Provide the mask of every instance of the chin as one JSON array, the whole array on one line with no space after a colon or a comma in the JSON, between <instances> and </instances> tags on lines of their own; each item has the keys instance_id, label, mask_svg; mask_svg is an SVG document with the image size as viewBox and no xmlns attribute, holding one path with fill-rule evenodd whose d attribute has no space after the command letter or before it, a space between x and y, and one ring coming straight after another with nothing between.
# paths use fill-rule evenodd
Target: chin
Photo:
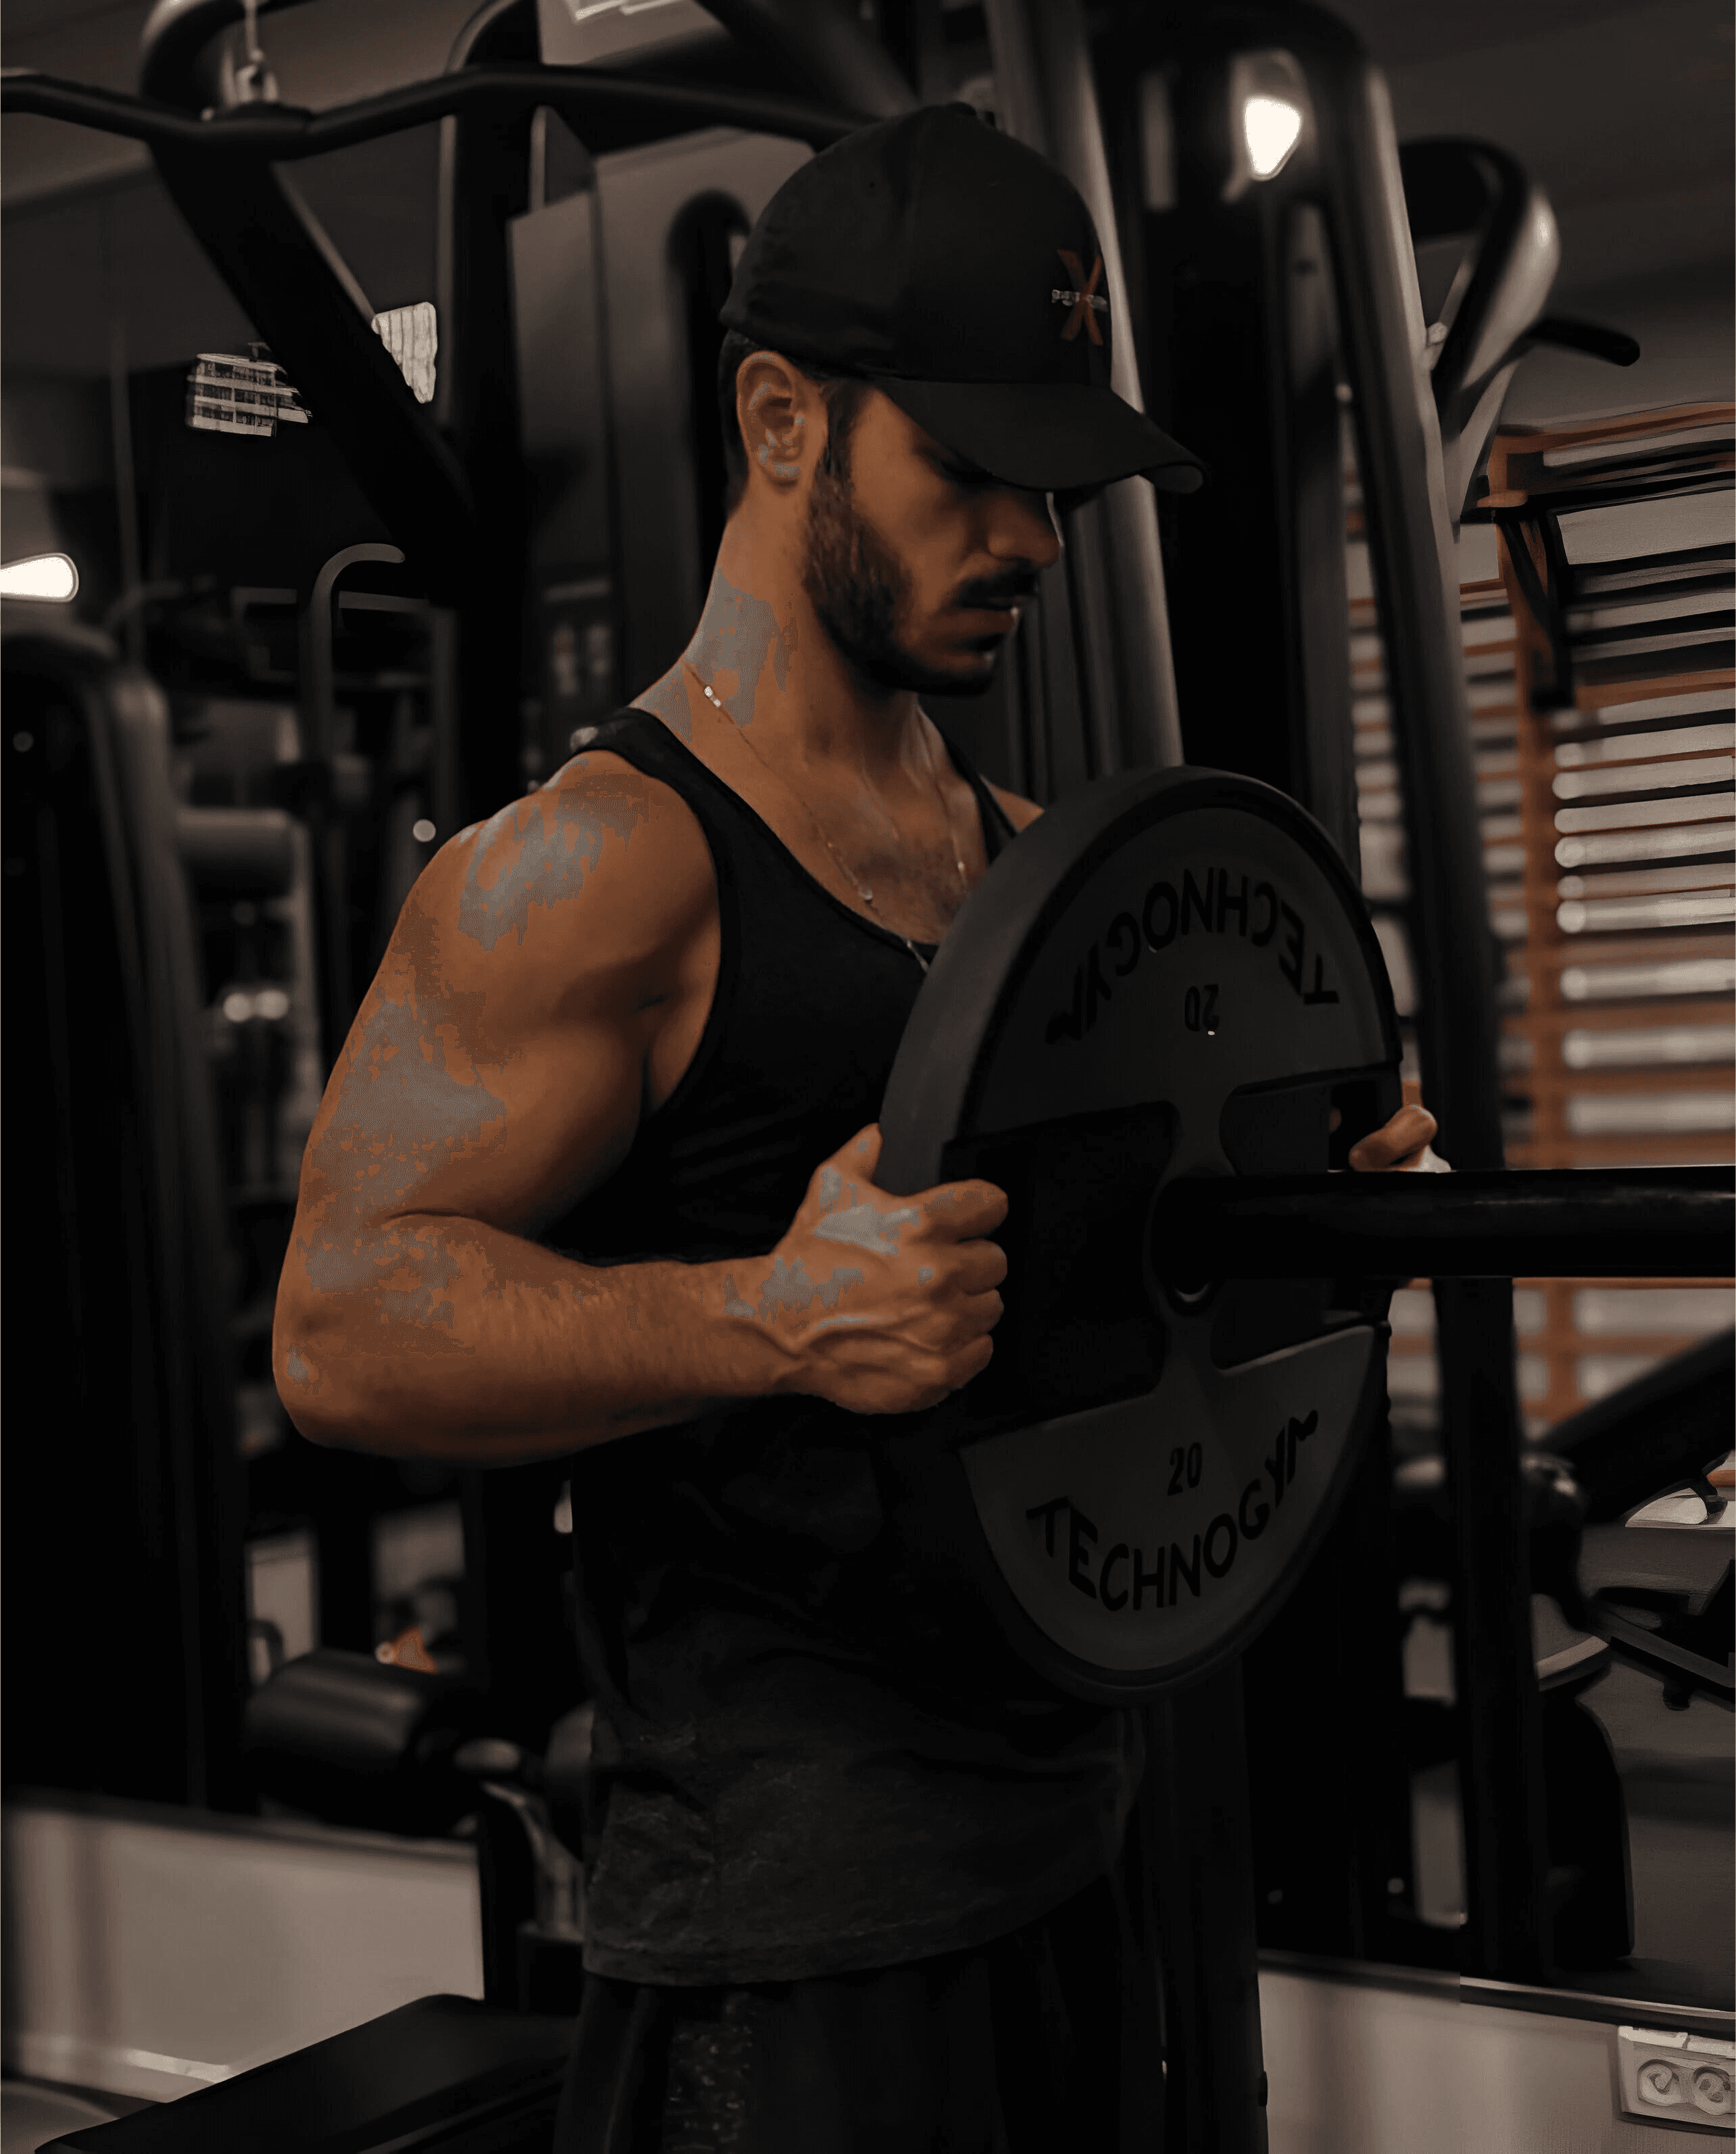
<instances>
[{"instance_id":1,"label":"chin","mask_svg":"<svg viewBox=\"0 0 1736 2154\"><path fill-rule=\"evenodd\" d=\"M997 637L990 648L961 648L956 645L927 654L901 646L857 652L845 651L865 677L881 688L930 695L968 697L983 695L993 685L1003 639Z\"/></svg>"},{"instance_id":2,"label":"chin","mask_svg":"<svg viewBox=\"0 0 1736 2154\"><path fill-rule=\"evenodd\" d=\"M952 674L962 682L993 677L1010 639L998 634L942 644L932 655L935 669Z\"/></svg>"},{"instance_id":3,"label":"chin","mask_svg":"<svg viewBox=\"0 0 1736 2154\"><path fill-rule=\"evenodd\" d=\"M962 664L933 669L928 675L922 692L932 695L967 698L983 696L995 685L998 671L996 653L973 658Z\"/></svg>"}]
</instances>

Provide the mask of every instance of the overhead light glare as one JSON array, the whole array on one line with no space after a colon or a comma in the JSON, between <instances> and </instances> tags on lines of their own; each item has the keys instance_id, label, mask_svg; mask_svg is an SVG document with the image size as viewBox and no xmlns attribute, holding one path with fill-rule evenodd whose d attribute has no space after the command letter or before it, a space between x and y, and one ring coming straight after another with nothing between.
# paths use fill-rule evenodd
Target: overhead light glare
<instances>
[{"instance_id":1,"label":"overhead light glare","mask_svg":"<svg viewBox=\"0 0 1736 2154\"><path fill-rule=\"evenodd\" d=\"M1303 115L1295 106L1282 100L1264 96L1250 97L1243 105L1243 134L1252 171L1256 177L1264 179L1273 177L1285 164L1299 140Z\"/></svg>"},{"instance_id":2,"label":"overhead light glare","mask_svg":"<svg viewBox=\"0 0 1736 2154\"><path fill-rule=\"evenodd\" d=\"M76 595L80 585L76 565L69 556L61 552L27 558L0 567L0 597L60 603L70 601Z\"/></svg>"}]
</instances>

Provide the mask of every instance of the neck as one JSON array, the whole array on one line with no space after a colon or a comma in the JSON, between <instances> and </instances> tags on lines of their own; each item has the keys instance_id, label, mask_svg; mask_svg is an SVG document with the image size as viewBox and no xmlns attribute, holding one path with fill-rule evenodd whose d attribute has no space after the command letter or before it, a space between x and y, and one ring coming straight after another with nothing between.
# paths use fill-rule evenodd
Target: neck
<instances>
[{"instance_id":1,"label":"neck","mask_svg":"<svg viewBox=\"0 0 1736 2154\"><path fill-rule=\"evenodd\" d=\"M684 663L757 750L809 763L844 763L870 774L901 762L920 740L921 715L913 691L884 689L865 679L838 651L814 611L803 584L799 562L784 559L783 547L758 543L740 512L727 526L703 612L684 655Z\"/></svg>"}]
</instances>

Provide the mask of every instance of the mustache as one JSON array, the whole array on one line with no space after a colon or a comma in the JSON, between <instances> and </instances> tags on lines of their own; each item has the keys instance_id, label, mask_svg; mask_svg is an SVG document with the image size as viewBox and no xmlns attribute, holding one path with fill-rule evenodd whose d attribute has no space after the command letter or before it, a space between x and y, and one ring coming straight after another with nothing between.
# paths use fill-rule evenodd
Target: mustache
<instances>
[{"instance_id":1,"label":"mustache","mask_svg":"<svg viewBox=\"0 0 1736 2154\"><path fill-rule=\"evenodd\" d=\"M1029 568L973 579L960 586L951 604L952 610L1003 610L1035 596L1039 587L1035 570Z\"/></svg>"}]
</instances>

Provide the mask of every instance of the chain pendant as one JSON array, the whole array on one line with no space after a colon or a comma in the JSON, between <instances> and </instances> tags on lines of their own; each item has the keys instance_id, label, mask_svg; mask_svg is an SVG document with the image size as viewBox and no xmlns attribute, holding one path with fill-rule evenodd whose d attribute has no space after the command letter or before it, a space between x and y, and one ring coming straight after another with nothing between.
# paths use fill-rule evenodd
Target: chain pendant
<instances>
[{"instance_id":1,"label":"chain pendant","mask_svg":"<svg viewBox=\"0 0 1736 2154\"><path fill-rule=\"evenodd\" d=\"M863 885L850 870L804 799L784 780L784 788L803 808L817 835L845 879L854 887L860 900L867 906L875 906L873 890ZM710 684L702 680L689 661L685 661L707 700L726 717L730 715ZM930 967L908 937L899 937L926 977ZM739 731L739 737L769 774L774 774L743 729ZM962 881L968 882L964 862L955 856L955 864ZM947 814L945 801L936 780L936 789L943 815ZM947 819L949 840L951 836L950 816Z\"/></svg>"}]
</instances>

